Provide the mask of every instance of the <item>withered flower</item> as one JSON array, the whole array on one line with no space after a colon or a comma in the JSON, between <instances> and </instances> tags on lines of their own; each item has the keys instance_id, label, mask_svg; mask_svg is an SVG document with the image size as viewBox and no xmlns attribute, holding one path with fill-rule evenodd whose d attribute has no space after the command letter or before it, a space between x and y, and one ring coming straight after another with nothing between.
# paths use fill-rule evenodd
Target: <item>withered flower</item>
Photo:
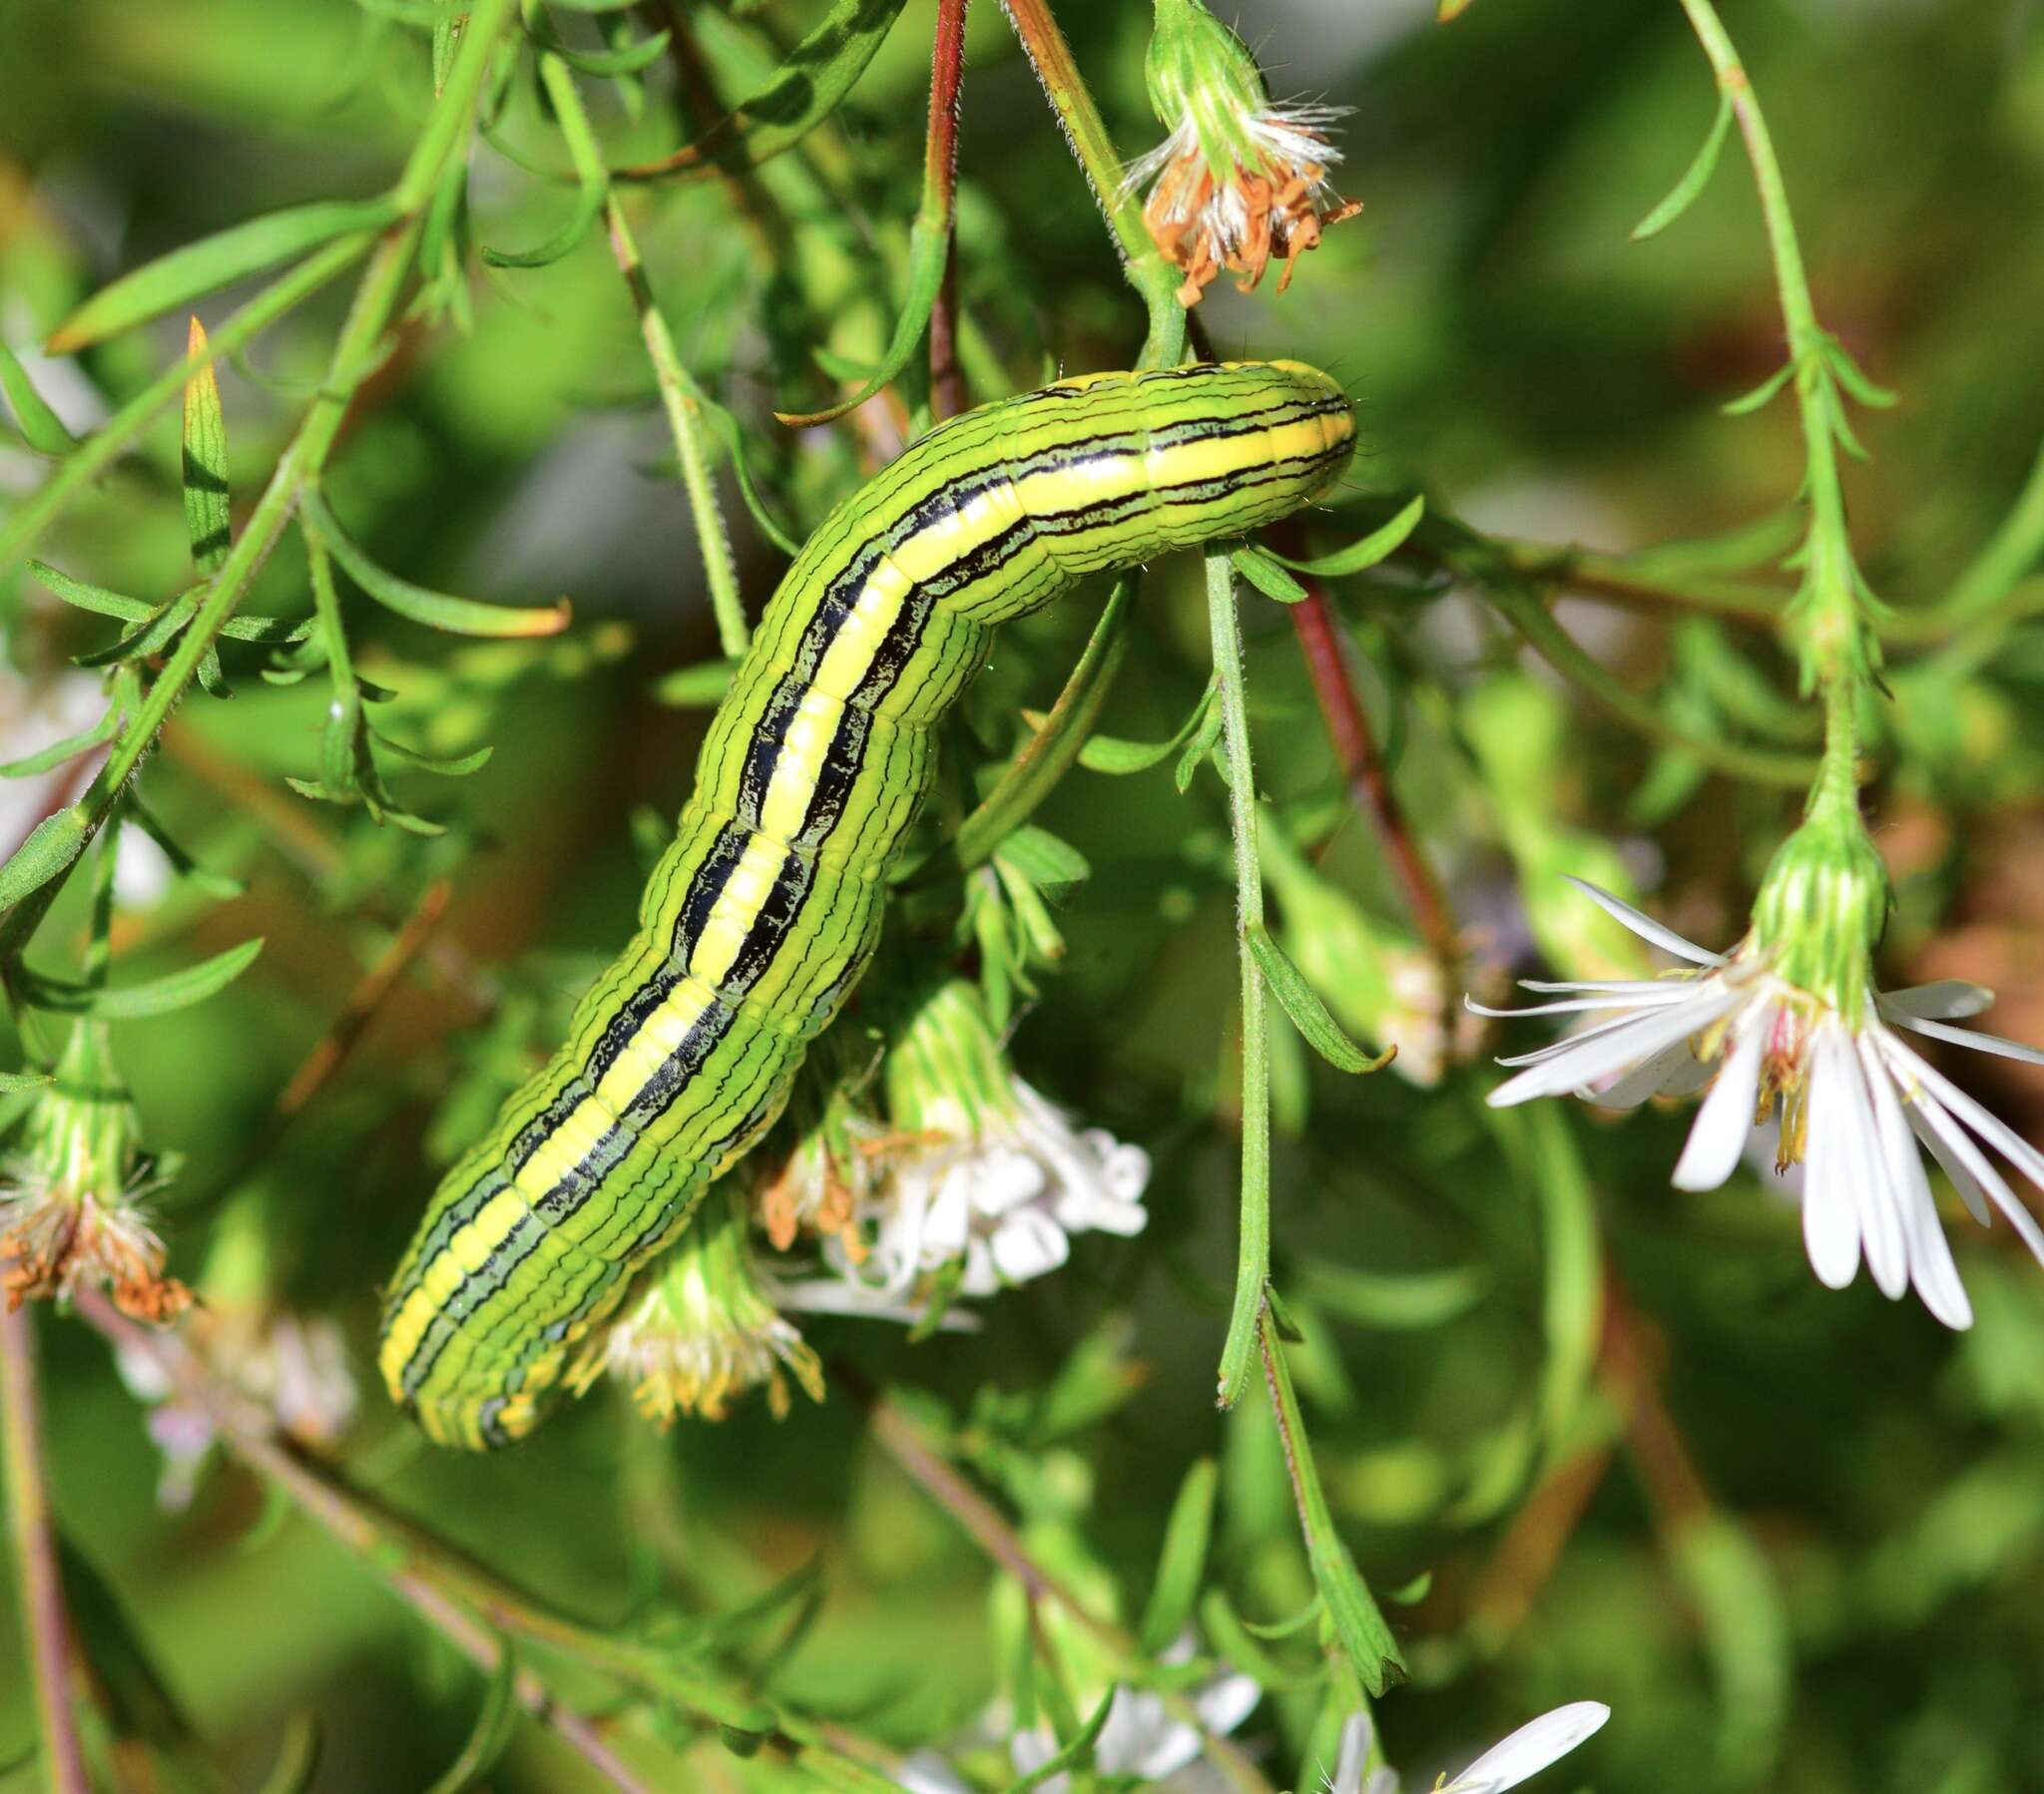
<instances>
[{"instance_id":1,"label":"withered flower","mask_svg":"<svg viewBox=\"0 0 2044 1794\"><path fill-rule=\"evenodd\" d=\"M1297 256L1317 245L1325 228L1359 213L1362 203L1341 200L1327 179L1340 157L1324 133L1343 110L1319 105L1273 103L1254 57L1240 38L1195 0L1156 0L1156 22L1145 67L1152 106L1170 135L1128 170L1129 191L1149 186L1144 221L1159 249L1186 274L1177 296L1189 308L1224 268L1234 272L1245 292L1257 284L1274 258L1282 260L1278 291L1288 284Z\"/></svg>"}]
</instances>

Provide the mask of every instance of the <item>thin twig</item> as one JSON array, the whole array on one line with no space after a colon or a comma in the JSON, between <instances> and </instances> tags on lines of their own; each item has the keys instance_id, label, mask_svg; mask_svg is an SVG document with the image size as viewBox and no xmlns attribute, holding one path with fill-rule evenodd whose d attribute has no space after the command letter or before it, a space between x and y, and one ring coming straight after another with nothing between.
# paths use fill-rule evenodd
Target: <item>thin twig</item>
<instances>
[{"instance_id":1,"label":"thin twig","mask_svg":"<svg viewBox=\"0 0 2044 1794\"><path fill-rule=\"evenodd\" d=\"M964 61L964 33L969 0L939 0L932 52L932 76L925 180L939 185L940 215L949 223L953 219L960 92ZM949 231L943 280L931 309L928 330L931 412L936 420L955 415L965 408L965 391L955 344L956 250L954 228Z\"/></svg>"},{"instance_id":2,"label":"thin twig","mask_svg":"<svg viewBox=\"0 0 2044 1794\"><path fill-rule=\"evenodd\" d=\"M46 1468L40 1430L33 1310L9 1304L0 1315L0 1434L4 1434L8 1529L38 1714L44 1785L50 1794L92 1794L71 1696L75 1643L64 1594L55 1540L48 1509Z\"/></svg>"},{"instance_id":3,"label":"thin twig","mask_svg":"<svg viewBox=\"0 0 2044 1794\"><path fill-rule=\"evenodd\" d=\"M1331 743L1357 803L1370 817L1413 920L1442 970L1452 970L1460 956L1458 934L1439 880L1416 841L1378 752L1348 669L1343 647L1320 581L1303 572L1294 575L1308 596L1288 610ZM1300 535L1294 527L1274 532L1274 540L1284 554L1298 556Z\"/></svg>"},{"instance_id":4,"label":"thin twig","mask_svg":"<svg viewBox=\"0 0 2044 1794\"><path fill-rule=\"evenodd\" d=\"M902 1472L954 1520L993 1562L1017 1579L1030 1601L1052 1600L1116 1657L1131 1664L1145 1660L1134 1639L1121 1628L1097 1615L1034 1559L1025 1543L997 1510L948 1463L922 1427L893 1401L860 1389L857 1378L832 1370L837 1380L850 1386L866 1406L874 1440ZM1182 1690L1158 1689L1169 1711L1201 1733L1208 1760L1245 1794L1271 1794L1271 1784L1232 1741L1211 1731Z\"/></svg>"},{"instance_id":5,"label":"thin twig","mask_svg":"<svg viewBox=\"0 0 2044 1794\"><path fill-rule=\"evenodd\" d=\"M750 641L733 550L712 479L704 413L698 391L682 362L663 312L659 308L618 197L613 192L605 202L605 219L614 256L630 292L676 448L678 463L692 516L722 650L728 660L743 655Z\"/></svg>"}]
</instances>

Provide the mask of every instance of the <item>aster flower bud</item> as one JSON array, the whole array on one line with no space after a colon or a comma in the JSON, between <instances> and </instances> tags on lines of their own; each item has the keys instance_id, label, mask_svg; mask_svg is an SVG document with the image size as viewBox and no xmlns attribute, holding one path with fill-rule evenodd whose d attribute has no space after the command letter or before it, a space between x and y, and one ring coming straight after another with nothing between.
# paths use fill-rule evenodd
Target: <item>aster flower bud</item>
<instances>
[{"instance_id":1,"label":"aster flower bud","mask_svg":"<svg viewBox=\"0 0 2044 1794\"><path fill-rule=\"evenodd\" d=\"M155 1161L141 1146L139 1119L116 1067L106 1023L88 1017L76 1025L55 1073L25 1121L17 1151L0 1168L0 1286L12 1308L29 1298L68 1299L82 1285L104 1285L122 1310L140 1320L165 1321L184 1311L192 1298L184 1285L163 1275L166 1250L140 1201L158 1182Z\"/></svg>"},{"instance_id":2,"label":"aster flower bud","mask_svg":"<svg viewBox=\"0 0 2044 1794\"><path fill-rule=\"evenodd\" d=\"M1323 132L1340 111L1325 106L1273 104L1256 60L1242 40L1195 0L1157 0L1146 71L1151 105L1170 135L1129 169L1128 189L1150 188L1143 218L1158 247L1186 276L1177 296L1189 308L1224 267L1238 274L1243 291L1256 286L1274 257L1283 260L1279 291L1288 283L1297 256L1318 244L1324 227L1359 213L1361 203L1340 201L1326 179L1339 158Z\"/></svg>"}]
</instances>

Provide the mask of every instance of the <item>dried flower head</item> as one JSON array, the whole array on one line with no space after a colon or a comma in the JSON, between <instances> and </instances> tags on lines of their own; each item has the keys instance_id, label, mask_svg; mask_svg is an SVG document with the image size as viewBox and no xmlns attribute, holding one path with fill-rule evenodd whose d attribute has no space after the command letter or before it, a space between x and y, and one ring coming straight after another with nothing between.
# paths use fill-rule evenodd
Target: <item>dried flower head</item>
<instances>
[{"instance_id":1,"label":"dried flower head","mask_svg":"<svg viewBox=\"0 0 2044 1794\"><path fill-rule=\"evenodd\" d=\"M1327 179L1339 159L1324 132L1343 109L1272 103L1254 57L1240 38L1195 0L1158 0L1146 68L1152 107L1169 132L1166 140L1129 168L1128 191L1149 187L1144 222L1162 253L1186 274L1177 297L1190 308L1223 268L1233 271L1245 292L1257 284L1274 258L1283 261L1278 290L1287 286L1297 256L1317 245L1326 226L1358 214L1361 204L1340 200Z\"/></svg>"},{"instance_id":2,"label":"dried flower head","mask_svg":"<svg viewBox=\"0 0 2044 1794\"><path fill-rule=\"evenodd\" d=\"M657 1269L652 1283L623 1320L609 1328L602 1345L573 1374L579 1390L604 1371L629 1383L640 1412L664 1430L685 1413L723 1420L736 1397L763 1385L775 1418L783 1417L791 1405L784 1371L815 1401L823 1398L821 1361L780 1311L774 1284L760 1272L747 1237L749 1206L735 1186L712 1188L690 1229Z\"/></svg>"},{"instance_id":3,"label":"dried flower head","mask_svg":"<svg viewBox=\"0 0 2044 1794\"><path fill-rule=\"evenodd\" d=\"M31 1298L69 1299L81 1285L104 1285L120 1309L136 1318L160 1323L181 1313L192 1299L186 1286L163 1275L166 1251L140 1200L159 1183L154 1162L140 1147L138 1119L114 1063L105 1023L89 1019L78 1023L54 1076L26 1120L19 1149L0 1170L0 1286L12 1308Z\"/></svg>"}]
</instances>

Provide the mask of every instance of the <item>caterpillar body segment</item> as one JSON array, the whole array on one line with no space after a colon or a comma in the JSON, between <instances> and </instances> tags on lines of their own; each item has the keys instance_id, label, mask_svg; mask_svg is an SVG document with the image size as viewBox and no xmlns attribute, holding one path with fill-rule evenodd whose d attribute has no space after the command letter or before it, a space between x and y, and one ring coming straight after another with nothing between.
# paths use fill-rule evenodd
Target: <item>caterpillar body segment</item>
<instances>
[{"instance_id":1,"label":"caterpillar body segment","mask_svg":"<svg viewBox=\"0 0 2044 1794\"><path fill-rule=\"evenodd\" d=\"M1130 567L1167 551L1243 535L1309 502L1335 478L1353 448L1354 419L1346 396L1321 372L1274 361L1085 377L975 409L936 428L826 517L788 570L709 728L676 837L649 879L634 939L579 1003L565 1044L443 1179L388 1290L379 1363L389 1389L437 1443L478 1450L521 1438L573 1382L637 1270L679 1235L700 1195L777 1117L807 1047L843 1004L877 942L888 869L934 777L934 727L985 662L994 629L1059 597L1087 574Z\"/></svg>"}]
</instances>

